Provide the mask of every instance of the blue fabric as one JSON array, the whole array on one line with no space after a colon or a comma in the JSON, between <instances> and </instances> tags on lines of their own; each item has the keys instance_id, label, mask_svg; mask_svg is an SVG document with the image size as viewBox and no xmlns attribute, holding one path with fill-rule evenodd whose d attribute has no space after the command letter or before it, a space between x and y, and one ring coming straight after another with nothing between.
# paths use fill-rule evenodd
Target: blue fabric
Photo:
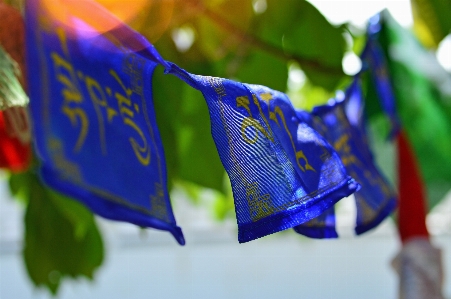
<instances>
[{"instance_id":1,"label":"blue fabric","mask_svg":"<svg viewBox=\"0 0 451 299\"><path fill-rule=\"evenodd\" d=\"M358 185L346 172L337 154L325 140L310 126L298 117L290 101L286 95L263 86L244 84L225 79L193 75L172 64L166 71L177 76L203 93L210 112L212 134L222 162L229 176L233 190L238 227L238 239L241 244L300 224L318 216L331 207L340 199L349 195L357 189Z\"/></svg>"},{"instance_id":2,"label":"blue fabric","mask_svg":"<svg viewBox=\"0 0 451 299\"><path fill-rule=\"evenodd\" d=\"M300 225L294 227L294 230L298 233L311 238L321 239L338 238L338 234L336 230L336 220L335 216L334 207L331 207L319 216L308 221ZM315 129L322 137L327 136L327 128L322 121L321 118L315 116L305 111L301 110L296 110L297 117L302 121L305 122Z\"/></svg>"},{"instance_id":3,"label":"blue fabric","mask_svg":"<svg viewBox=\"0 0 451 299\"><path fill-rule=\"evenodd\" d=\"M327 209L324 213L317 217L311 220L300 225L294 227L294 229L297 233L301 234L310 238L321 239L327 239L338 238L338 234L336 230L336 225L334 207L330 207L332 208Z\"/></svg>"},{"instance_id":4,"label":"blue fabric","mask_svg":"<svg viewBox=\"0 0 451 299\"><path fill-rule=\"evenodd\" d=\"M362 187L354 194L357 210L355 233L361 234L375 227L387 217L396 206L396 195L376 166L371 153L366 136L363 114L363 99L358 76L346 92L344 99L331 100L328 105L315 107L311 113L316 117L312 125L320 131L333 146L340 156L349 174L357 180ZM334 225L333 210L328 210L326 214L319 218L295 228L297 232L311 237L315 230L326 230L327 233L316 232L318 238L337 237L330 233Z\"/></svg>"},{"instance_id":5,"label":"blue fabric","mask_svg":"<svg viewBox=\"0 0 451 299\"><path fill-rule=\"evenodd\" d=\"M388 67L386 61L383 50L378 41L378 36L381 29L380 18L381 18L380 13L370 18L367 31L367 43L361 55L361 58L364 70L369 70L375 86L382 108L388 117L391 127L389 138L393 139L399 131L401 126L399 117L396 110L394 93L391 86Z\"/></svg>"},{"instance_id":6,"label":"blue fabric","mask_svg":"<svg viewBox=\"0 0 451 299\"><path fill-rule=\"evenodd\" d=\"M81 201L97 214L110 219L125 221L144 227L149 227L169 231L182 246L185 242L182 231L176 224L168 196L165 159L153 109L151 79L156 64L166 64L152 46L136 33L124 25L103 34L96 33L86 21L73 17L64 25L51 18L37 0L29 0L26 7L27 49L28 77L35 146L42 163L41 172L42 179L50 186ZM102 14L98 12L92 12L94 16Z\"/></svg>"}]
</instances>

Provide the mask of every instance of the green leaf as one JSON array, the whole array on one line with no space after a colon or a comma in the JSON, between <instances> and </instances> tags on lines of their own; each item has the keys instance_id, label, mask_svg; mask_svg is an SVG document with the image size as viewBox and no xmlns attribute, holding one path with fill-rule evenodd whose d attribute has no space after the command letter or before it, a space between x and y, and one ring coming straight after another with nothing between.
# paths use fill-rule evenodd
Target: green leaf
<instances>
[{"instance_id":1,"label":"green leaf","mask_svg":"<svg viewBox=\"0 0 451 299\"><path fill-rule=\"evenodd\" d=\"M223 191L223 178L225 172L211 134L211 127L208 109L202 94L198 91L188 86L185 86L180 105L181 108L178 117L181 125L178 129L177 136L178 141L179 175L182 180L190 181L207 188L215 189L219 191Z\"/></svg>"},{"instance_id":2,"label":"green leaf","mask_svg":"<svg viewBox=\"0 0 451 299\"><path fill-rule=\"evenodd\" d=\"M177 186L181 188L186 194L191 201L193 203L197 205L201 202L200 201L202 193L205 189L205 188L191 182L189 182L180 180L178 181L177 182Z\"/></svg>"},{"instance_id":3,"label":"green leaf","mask_svg":"<svg viewBox=\"0 0 451 299\"><path fill-rule=\"evenodd\" d=\"M96 226L92 215L80 204L44 187L35 174L30 173L28 187L31 191L25 216L25 234L23 255L27 271L31 279L36 286L45 286L55 295L63 278L68 277L75 278L81 276L92 279L95 270L103 263L103 243L99 232Z\"/></svg>"},{"instance_id":4,"label":"green leaf","mask_svg":"<svg viewBox=\"0 0 451 299\"><path fill-rule=\"evenodd\" d=\"M50 189L47 189L48 196L52 201L53 205L58 209L62 216L68 220L71 224L74 229L74 235L77 240L83 240L83 239L89 231L94 224L95 226L93 215L87 208L77 201L56 192Z\"/></svg>"},{"instance_id":5,"label":"green leaf","mask_svg":"<svg viewBox=\"0 0 451 299\"><path fill-rule=\"evenodd\" d=\"M279 91L285 92L287 88L288 73L288 69L286 61L260 50L257 50L252 52L240 66L238 70L233 76L243 82L248 83L264 85Z\"/></svg>"},{"instance_id":6,"label":"green leaf","mask_svg":"<svg viewBox=\"0 0 451 299\"><path fill-rule=\"evenodd\" d=\"M27 202L30 195L31 189L27 186L29 186L29 182L32 178L29 171L25 172L13 173L12 172L9 178L9 187L11 194L12 195L13 195L15 199L18 199L22 201Z\"/></svg>"},{"instance_id":7,"label":"green leaf","mask_svg":"<svg viewBox=\"0 0 451 299\"><path fill-rule=\"evenodd\" d=\"M259 36L270 44L282 48L288 54L301 57L305 60L313 61L315 63L310 63L298 61L305 74L313 84L319 85L329 90L333 90L344 76L342 69L342 61L346 47L346 43L343 34L343 28L334 27L326 19L313 5L306 1L294 0L277 1L275 0L268 0L268 8L259 18L257 32ZM330 71L328 72L321 68L318 64L337 71L334 72Z\"/></svg>"},{"instance_id":8,"label":"green leaf","mask_svg":"<svg viewBox=\"0 0 451 299\"><path fill-rule=\"evenodd\" d=\"M195 24L199 37L196 41L196 43L202 51L203 56L207 58L212 61L215 61L225 57L228 51L231 51L232 49L236 49L238 43L237 39L233 35L229 39L233 42L227 43L223 43L230 35L216 25L210 20L204 17L200 17Z\"/></svg>"},{"instance_id":9,"label":"green leaf","mask_svg":"<svg viewBox=\"0 0 451 299\"><path fill-rule=\"evenodd\" d=\"M157 68L153 77L153 89L154 105L157 123L163 145L167 167L168 185L168 190L172 189L174 180L177 178L179 169L179 158L177 149L178 147L178 129L180 126L178 118L180 107L181 95L183 91L183 82L174 76L170 76L164 75L160 68Z\"/></svg>"},{"instance_id":10,"label":"green leaf","mask_svg":"<svg viewBox=\"0 0 451 299\"><path fill-rule=\"evenodd\" d=\"M219 196L219 195L215 197L214 208L214 215L216 219L222 221L230 217L230 218L234 217L235 206L234 205L233 197L223 196Z\"/></svg>"},{"instance_id":11,"label":"green leaf","mask_svg":"<svg viewBox=\"0 0 451 299\"><path fill-rule=\"evenodd\" d=\"M329 99L333 97L334 93L330 92L319 86L314 86L311 82L307 81L301 89L300 92L301 96L301 100L295 103L297 107L307 111L311 111L315 106L322 105L326 104Z\"/></svg>"},{"instance_id":12,"label":"green leaf","mask_svg":"<svg viewBox=\"0 0 451 299\"><path fill-rule=\"evenodd\" d=\"M315 67L304 65L305 66L300 65L309 80L313 85L316 85L330 92L337 90L339 85L345 77L340 74L334 74L332 73L328 75L324 75L324 71L320 71Z\"/></svg>"},{"instance_id":13,"label":"green leaf","mask_svg":"<svg viewBox=\"0 0 451 299\"><path fill-rule=\"evenodd\" d=\"M225 57L229 53L235 53L242 43L240 37L230 32L230 28L234 27L242 32L246 32L251 23L253 15L252 3L248 0L228 0L226 1L204 1L204 4L211 13L207 13L200 16L194 20L199 36L197 42L202 50L204 55L212 61L215 61ZM224 25L226 23L231 25Z\"/></svg>"},{"instance_id":14,"label":"green leaf","mask_svg":"<svg viewBox=\"0 0 451 299\"><path fill-rule=\"evenodd\" d=\"M168 181L171 185L175 180L180 179L223 192L223 184L224 170L211 134L209 112L203 95L172 75L163 75L158 68L153 79L154 102L159 130L161 135L168 167ZM206 64L196 64L193 73L211 74L212 67Z\"/></svg>"}]
</instances>

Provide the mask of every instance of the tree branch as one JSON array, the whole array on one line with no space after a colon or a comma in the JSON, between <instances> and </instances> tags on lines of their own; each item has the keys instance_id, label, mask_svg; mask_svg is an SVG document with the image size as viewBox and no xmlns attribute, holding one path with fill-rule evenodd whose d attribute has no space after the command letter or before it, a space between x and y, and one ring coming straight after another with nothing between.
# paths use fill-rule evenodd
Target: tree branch
<instances>
[{"instance_id":1,"label":"tree branch","mask_svg":"<svg viewBox=\"0 0 451 299\"><path fill-rule=\"evenodd\" d=\"M305 57L295 53L288 52L272 44L271 44L252 34L244 31L227 20L217 13L206 7L198 0L184 0L189 4L197 8L207 17L213 22L224 30L234 35L241 40L255 47L263 50L273 55L281 58L285 60L294 60L302 66L311 68L323 73L333 74L341 76L345 75L342 69L326 65L317 60Z\"/></svg>"}]
</instances>

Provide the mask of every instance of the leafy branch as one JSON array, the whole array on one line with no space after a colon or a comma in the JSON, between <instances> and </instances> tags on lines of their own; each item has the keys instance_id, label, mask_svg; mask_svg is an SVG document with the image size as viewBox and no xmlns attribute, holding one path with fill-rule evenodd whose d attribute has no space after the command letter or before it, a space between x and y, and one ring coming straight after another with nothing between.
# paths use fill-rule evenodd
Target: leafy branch
<instances>
[{"instance_id":1,"label":"leafy branch","mask_svg":"<svg viewBox=\"0 0 451 299\"><path fill-rule=\"evenodd\" d=\"M265 41L252 33L244 31L240 28L230 22L219 14L205 6L198 0L186 0L187 3L195 8L217 25L224 30L232 34L242 41L247 43L255 47L263 50L273 55L281 58L285 60L291 60L296 61L299 65L316 70L322 73L326 73L330 75L336 75L343 76L345 75L342 69L337 67L333 67L325 64L318 60L312 59L295 53L291 53Z\"/></svg>"}]
</instances>

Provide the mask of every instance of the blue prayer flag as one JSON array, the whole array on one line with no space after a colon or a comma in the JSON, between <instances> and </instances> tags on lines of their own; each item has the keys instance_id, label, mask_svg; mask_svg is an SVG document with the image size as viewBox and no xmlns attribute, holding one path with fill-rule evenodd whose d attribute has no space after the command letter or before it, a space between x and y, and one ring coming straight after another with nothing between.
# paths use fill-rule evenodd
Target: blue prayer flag
<instances>
[{"instance_id":1,"label":"blue prayer flag","mask_svg":"<svg viewBox=\"0 0 451 299\"><path fill-rule=\"evenodd\" d=\"M338 234L336 230L335 223L336 223L335 218L334 206L332 206L323 213L317 217L310 220L293 228L298 233L311 238L322 239L337 238ZM327 128L319 117L316 117L310 113L302 110L296 110L297 117L308 124L318 132L322 137L327 136Z\"/></svg>"},{"instance_id":2,"label":"blue prayer flag","mask_svg":"<svg viewBox=\"0 0 451 299\"><path fill-rule=\"evenodd\" d=\"M41 177L50 186L81 201L97 214L110 219L125 221L144 227L150 227L169 231L182 246L185 242L181 229L176 224L168 196L165 159L153 108L151 78L157 63L166 63L144 38L112 17L93 2L82 1L75 3L68 1L67 5L89 5L84 17L69 15L64 19L56 19L39 0L29 0L27 4L26 11L28 80L30 89L30 103L36 149L41 162ZM106 32L100 32L90 23L96 17L103 24L115 24Z\"/></svg>"},{"instance_id":3,"label":"blue prayer flag","mask_svg":"<svg viewBox=\"0 0 451 299\"><path fill-rule=\"evenodd\" d=\"M357 234L361 234L375 227L387 217L396 206L396 195L376 166L367 140L363 115L363 99L358 76L346 92L344 98L330 101L327 105L315 107L312 112L315 117L311 125L319 130L333 146L338 153L349 174L362 186L354 195L357 209L357 217L355 230ZM297 232L311 237L324 238L337 237L334 227L334 213L331 208L324 215L310 222L303 224L295 228Z\"/></svg>"},{"instance_id":4,"label":"blue prayer flag","mask_svg":"<svg viewBox=\"0 0 451 299\"><path fill-rule=\"evenodd\" d=\"M390 139L394 138L400 129L401 123L396 110L396 103L390 81L388 66L381 46L378 40L378 35L380 34L381 26L380 19L382 15L378 14L370 18L367 30L367 42L361 56L363 66L363 70L369 70L375 86L382 108L388 117L391 126L389 136Z\"/></svg>"},{"instance_id":5,"label":"blue prayer flag","mask_svg":"<svg viewBox=\"0 0 451 299\"><path fill-rule=\"evenodd\" d=\"M335 216L334 207L330 207L332 208L327 209L324 213L317 217L309 221L295 227L293 228L297 233L301 234L310 238L321 239L327 239L338 238L338 234L336 230L336 223Z\"/></svg>"},{"instance_id":6,"label":"blue prayer flag","mask_svg":"<svg viewBox=\"0 0 451 299\"><path fill-rule=\"evenodd\" d=\"M298 117L290 101L286 95L263 86L244 84L225 79L190 74L172 63L165 71L177 76L203 93L209 108L213 136L222 162L230 178L235 201L235 207L238 225L238 239L241 244L300 224L320 215L342 198L348 196L356 190L358 185L346 172L337 154L327 142L310 126Z\"/></svg>"}]
</instances>

